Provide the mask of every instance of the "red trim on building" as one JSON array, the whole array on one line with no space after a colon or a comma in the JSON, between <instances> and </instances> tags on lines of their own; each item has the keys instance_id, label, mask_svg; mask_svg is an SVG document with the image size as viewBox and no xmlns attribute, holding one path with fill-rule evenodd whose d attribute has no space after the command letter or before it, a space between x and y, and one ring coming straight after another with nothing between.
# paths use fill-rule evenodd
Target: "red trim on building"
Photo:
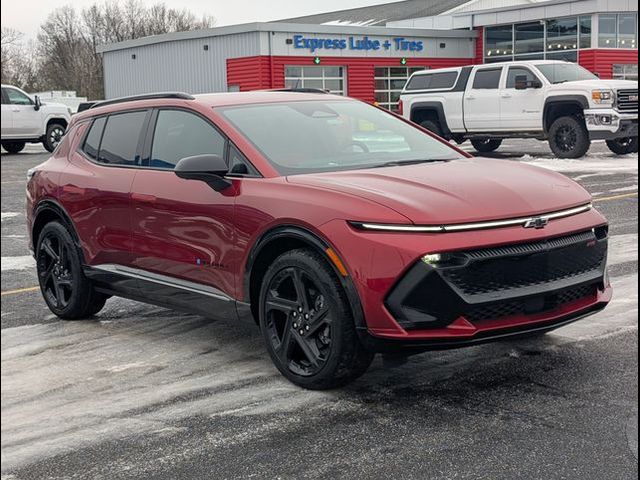
<instances>
[{"instance_id":1,"label":"red trim on building","mask_svg":"<svg viewBox=\"0 0 640 480\"><path fill-rule=\"evenodd\" d=\"M484 64L484 27L477 27L476 30L478 32L478 36L475 43L475 53L474 64Z\"/></svg>"},{"instance_id":2,"label":"red trim on building","mask_svg":"<svg viewBox=\"0 0 640 480\"><path fill-rule=\"evenodd\" d=\"M613 65L620 64L638 64L638 51L627 49L588 49L579 51L579 64L598 75L603 79L609 79L613 78Z\"/></svg>"},{"instance_id":3,"label":"red trim on building","mask_svg":"<svg viewBox=\"0 0 640 480\"><path fill-rule=\"evenodd\" d=\"M374 103L374 68L379 67L415 67L442 68L467 65L474 59L458 58L409 58L406 65L401 65L401 58L357 57L321 57L321 66L338 66L346 68L347 84L347 94L352 97ZM285 66L314 66L314 58L299 56L255 56L227 60L227 82L229 86L237 86L243 91L284 87L284 74Z\"/></svg>"}]
</instances>

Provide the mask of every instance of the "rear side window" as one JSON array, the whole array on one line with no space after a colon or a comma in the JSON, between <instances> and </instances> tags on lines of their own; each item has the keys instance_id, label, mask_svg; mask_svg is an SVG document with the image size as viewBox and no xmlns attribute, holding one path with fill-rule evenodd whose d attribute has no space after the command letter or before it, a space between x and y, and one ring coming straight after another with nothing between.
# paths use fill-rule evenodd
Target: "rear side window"
<instances>
[{"instance_id":1,"label":"rear side window","mask_svg":"<svg viewBox=\"0 0 640 480\"><path fill-rule=\"evenodd\" d=\"M493 69L481 70L477 71L474 80L473 85L473 89L498 89L501 77L502 69Z\"/></svg>"},{"instance_id":2,"label":"rear side window","mask_svg":"<svg viewBox=\"0 0 640 480\"><path fill-rule=\"evenodd\" d=\"M102 117L95 120L91 126L89 131L86 137L84 145L83 150L86 155L92 159L96 160L98 157L98 152L102 135L106 121L106 117Z\"/></svg>"},{"instance_id":3,"label":"rear side window","mask_svg":"<svg viewBox=\"0 0 640 480\"><path fill-rule=\"evenodd\" d=\"M99 150L98 162L113 165L136 165L138 161L136 157L140 135L147 113L146 111L139 111L110 115L107 119Z\"/></svg>"},{"instance_id":4,"label":"rear side window","mask_svg":"<svg viewBox=\"0 0 640 480\"><path fill-rule=\"evenodd\" d=\"M178 110L162 110L158 114L154 135L149 166L154 168L173 169L179 160L186 157L205 154L214 154L224 157L226 139L209 123L197 115Z\"/></svg>"},{"instance_id":5,"label":"rear side window","mask_svg":"<svg viewBox=\"0 0 640 480\"><path fill-rule=\"evenodd\" d=\"M413 90L422 90L445 89L453 88L458 77L458 72L443 72L439 73L435 73L415 75L410 79L406 87L406 91Z\"/></svg>"}]
</instances>

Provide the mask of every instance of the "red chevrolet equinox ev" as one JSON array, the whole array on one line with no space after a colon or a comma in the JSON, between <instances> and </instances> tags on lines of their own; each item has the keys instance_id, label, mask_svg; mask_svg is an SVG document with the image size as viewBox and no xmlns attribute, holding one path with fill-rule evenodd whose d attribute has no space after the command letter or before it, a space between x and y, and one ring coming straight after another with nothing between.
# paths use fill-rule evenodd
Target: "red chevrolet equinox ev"
<instances>
[{"instance_id":1,"label":"red chevrolet equinox ev","mask_svg":"<svg viewBox=\"0 0 640 480\"><path fill-rule=\"evenodd\" d=\"M305 91L189 95L180 93L154 94L102 102L73 117L67 132L50 159L28 173L27 214L40 287L49 309L63 320L83 319L98 313L113 295L176 309L237 322L246 319L259 324L268 352L279 371L296 385L316 389L340 386L364 373L376 352L412 353L470 345L517 336L540 334L601 310L612 298L606 270L608 230L606 219L592 207L590 193L563 175L517 162L473 158L425 130L379 108L353 99Z\"/></svg>"}]
</instances>

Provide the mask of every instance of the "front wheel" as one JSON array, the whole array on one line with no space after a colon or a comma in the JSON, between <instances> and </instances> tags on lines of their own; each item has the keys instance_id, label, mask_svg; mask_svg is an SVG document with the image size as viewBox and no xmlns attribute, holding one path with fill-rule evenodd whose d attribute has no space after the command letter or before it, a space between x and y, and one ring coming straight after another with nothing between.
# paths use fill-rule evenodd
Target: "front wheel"
<instances>
[{"instance_id":1,"label":"front wheel","mask_svg":"<svg viewBox=\"0 0 640 480\"><path fill-rule=\"evenodd\" d=\"M65 226L55 221L45 225L37 241L36 253L37 271L40 288L47 305L52 312L59 317L66 320L75 320L89 317L97 313L104 307L107 297L95 291L92 285L83 272L79 253L71 235Z\"/></svg>"},{"instance_id":2,"label":"front wheel","mask_svg":"<svg viewBox=\"0 0 640 480\"><path fill-rule=\"evenodd\" d=\"M483 153L489 153L494 151L498 149L501 145L503 141L502 139L482 138L480 139L472 139L471 142L476 151Z\"/></svg>"},{"instance_id":3,"label":"front wheel","mask_svg":"<svg viewBox=\"0 0 640 480\"><path fill-rule=\"evenodd\" d=\"M270 355L277 368L289 381L304 388L320 390L338 387L355 379L365 372L373 359L373 353L366 351L358 339L351 310L342 286L325 260L313 251L301 249L288 252L277 258L266 273L260 293L260 326Z\"/></svg>"},{"instance_id":4,"label":"front wheel","mask_svg":"<svg viewBox=\"0 0 640 480\"><path fill-rule=\"evenodd\" d=\"M25 142L12 141L10 142L2 142L2 148L4 148L8 153L12 154L16 154L22 151L25 147Z\"/></svg>"},{"instance_id":5,"label":"front wheel","mask_svg":"<svg viewBox=\"0 0 640 480\"><path fill-rule=\"evenodd\" d=\"M625 155L638 152L638 137L630 137L628 138L624 138L612 140L607 140L606 143L609 149L614 153L618 155Z\"/></svg>"},{"instance_id":6,"label":"front wheel","mask_svg":"<svg viewBox=\"0 0 640 480\"><path fill-rule=\"evenodd\" d=\"M57 123L53 123L48 126L43 143L43 145L48 152L53 152L62 139L64 135L66 130L63 124Z\"/></svg>"},{"instance_id":7,"label":"front wheel","mask_svg":"<svg viewBox=\"0 0 640 480\"><path fill-rule=\"evenodd\" d=\"M567 159L574 159L583 157L589 150L591 144L588 131L583 121L575 117L566 116L568 117L562 117L554 121L549 131L549 143L552 151L558 158Z\"/></svg>"}]
</instances>

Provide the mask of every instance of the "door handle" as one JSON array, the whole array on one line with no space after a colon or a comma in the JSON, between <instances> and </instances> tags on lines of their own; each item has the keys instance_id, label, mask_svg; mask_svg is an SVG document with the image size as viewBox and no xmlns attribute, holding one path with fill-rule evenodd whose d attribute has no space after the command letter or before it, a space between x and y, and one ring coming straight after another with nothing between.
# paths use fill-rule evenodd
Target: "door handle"
<instances>
[{"instance_id":1,"label":"door handle","mask_svg":"<svg viewBox=\"0 0 640 480\"><path fill-rule=\"evenodd\" d=\"M512 95L507 93L503 94L500 96L503 98L512 98Z\"/></svg>"},{"instance_id":2,"label":"door handle","mask_svg":"<svg viewBox=\"0 0 640 480\"><path fill-rule=\"evenodd\" d=\"M157 197L153 195L149 194L136 193L132 193L131 196L132 200L143 203L154 203L157 201Z\"/></svg>"},{"instance_id":3,"label":"door handle","mask_svg":"<svg viewBox=\"0 0 640 480\"><path fill-rule=\"evenodd\" d=\"M476 97L472 96L467 96L466 99L469 100L475 100Z\"/></svg>"},{"instance_id":4,"label":"door handle","mask_svg":"<svg viewBox=\"0 0 640 480\"><path fill-rule=\"evenodd\" d=\"M20 112L20 109L16 107L13 107L12 110L14 112Z\"/></svg>"}]
</instances>

